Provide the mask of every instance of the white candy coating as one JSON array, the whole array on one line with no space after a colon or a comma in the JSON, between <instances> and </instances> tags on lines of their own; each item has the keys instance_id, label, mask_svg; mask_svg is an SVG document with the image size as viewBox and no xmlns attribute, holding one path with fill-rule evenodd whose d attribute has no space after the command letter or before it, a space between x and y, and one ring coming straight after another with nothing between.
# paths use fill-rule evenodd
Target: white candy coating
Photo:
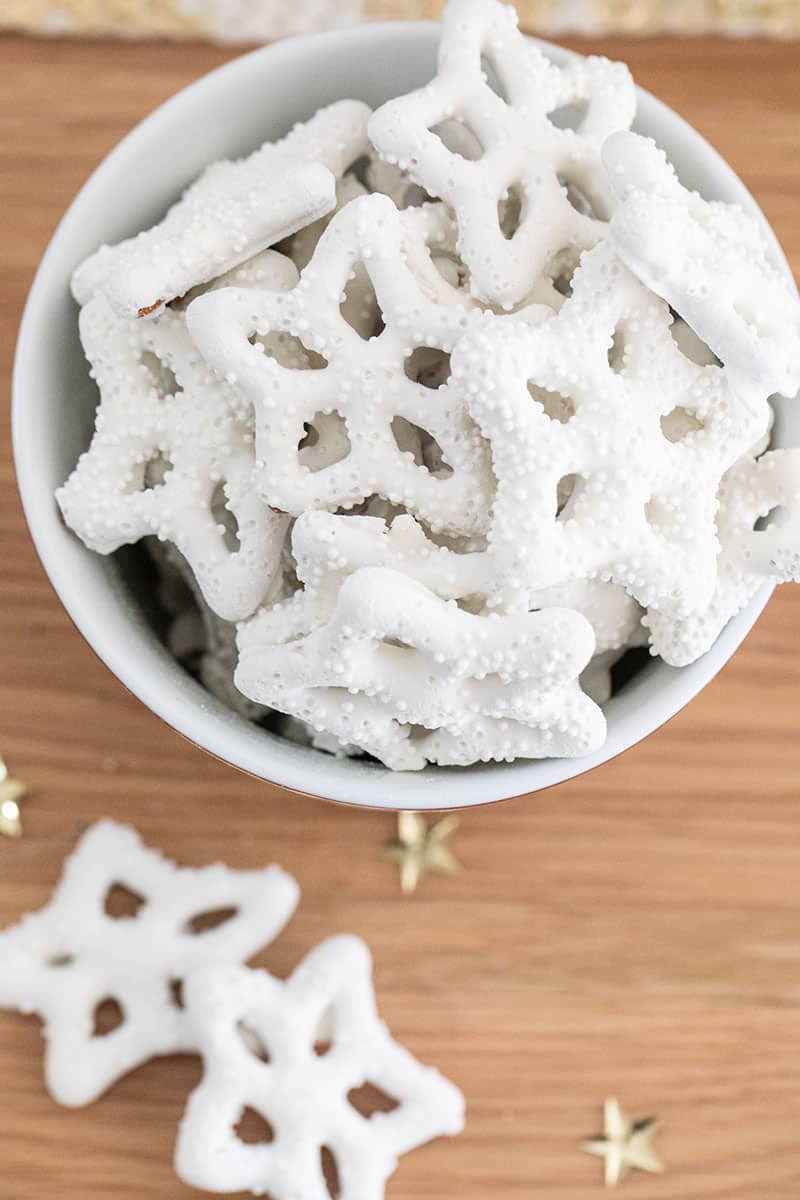
<instances>
[{"instance_id":1,"label":"white candy coating","mask_svg":"<svg viewBox=\"0 0 800 1200\"><path fill-rule=\"evenodd\" d=\"M454 388L432 389L407 377L405 367L420 346L448 354L471 319L480 320L484 314L437 302L444 284L428 257L428 275L423 274L424 246L408 223L387 198L372 194L352 201L330 222L296 288L282 294L230 289L199 297L187 313L191 335L211 365L253 403L256 415L257 487L268 504L296 516L310 508L352 507L375 492L423 517L431 526L465 534L484 523L492 485L487 449L466 413L462 395ZM367 340L347 322L340 309L351 273L359 262L371 280L385 324L382 333ZM299 458L298 448L318 414L335 415L344 436L340 460L313 469ZM264 354L251 338L284 329L318 357L316 370L290 370ZM440 446L447 465L432 471L399 441L410 425L427 432Z\"/></svg>"},{"instance_id":2,"label":"white candy coating","mask_svg":"<svg viewBox=\"0 0 800 1200\"><path fill-rule=\"evenodd\" d=\"M66 522L92 550L105 554L150 534L173 542L188 561L206 601L223 619L236 620L248 615L261 602L277 570L288 522L261 502L253 487L254 457L252 414L234 390L215 377L188 336L183 313L168 311L147 323L116 315L103 295L97 294L80 312L81 339L100 393L94 438L69 479L56 494Z\"/></svg>"},{"instance_id":3,"label":"white candy coating","mask_svg":"<svg viewBox=\"0 0 800 1200\"><path fill-rule=\"evenodd\" d=\"M800 449L772 450L759 459L746 458L736 464L725 476L720 491L717 527L721 546L715 591L709 605L679 621L671 620L655 609L648 610L644 623L650 628L652 651L674 666L687 666L711 647L728 621L740 611L765 584L800 581Z\"/></svg>"},{"instance_id":4,"label":"white candy coating","mask_svg":"<svg viewBox=\"0 0 800 1200\"><path fill-rule=\"evenodd\" d=\"M463 1127L464 1099L459 1090L436 1070L423 1065L393 1039L376 1013L369 950L359 938L342 935L320 943L285 982L258 971L225 967L200 970L187 981L185 997L203 1055L204 1077L189 1099L176 1147L175 1163L178 1176L192 1186L216 1192L248 1191L280 1200L330 1200L321 1164L320 1147L326 1146L337 1164L340 1200L382 1200L385 1185L400 1156L437 1136L458 1134ZM347 1097L368 1082L397 1101L394 1110L363 1117ZM245 1107L252 1109L270 1123L274 1139L266 1144L245 1144L234 1131ZM324 1055L315 1051L315 1043L331 1042Z\"/></svg>"},{"instance_id":5,"label":"white candy coating","mask_svg":"<svg viewBox=\"0 0 800 1200\"><path fill-rule=\"evenodd\" d=\"M264 611L240 628L236 686L254 700L293 715L371 753L394 769L420 769L429 761L444 763L586 754L601 745L606 731L602 714L580 691L576 679L595 649L591 626L578 613L556 608L511 616L479 616L463 611L397 571L377 567L357 569L343 581L328 619L317 625L326 597L317 596L317 613L293 603Z\"/></svg>"},{"instance_id":6,"label":"white candy coating","mask_svg":"<svg viewBox=\"0 0 800 1200\"><path fill-rule=\"evenodd\" d=\"M352 162L367 151L366 124L370 109L356 100L344 100L318 112L308 123L298 125L278 143L267 143L245 159L212 163L156 226L115 246L103 246L73 273L74 296L82 306L101 291L118 314L134 317L150 315L192 288L219 275L312 222L334 207L336 181Z\"/></svg>"},{"instance_id":7,"label":"white candy coating","mask_svg":"<svg viewBox=\"0 0 800 1200\"><path fill-rule=\"evenodd\" d=\"M785 272L772 261L762 221L735 205L708 201L684 188L663 151L651 140L626 132L610 137L603 148L603 161L618 202L610 224L610 237L620 257L646 285L669 302L719 358L744 391L755 389L758 394L780 393L793 398L800 387L800 301Z\"/></svg>"},{"instance_id":8,"label":"white candy coating","mask_svg":"<svg viewBox=\"0 0 800 1200\"><path fill-rule=\"evenodd\" d=\"M437 77L420 90L387 102L369 120L369 135L384 160L397 165L430 194L448 202L457 213L460 252L470 271L472 292L482 300L510 308L530 294L564 246L588 247L601 236L609 202L598 158L603 141L612 131L629 128L635 111L635 92L627 67L601 58L578 59L561 68L552 63L518 31L515 11L498 0L451 0L443 15ZM576 129L560 127L555 121L570 110L581 110ZM494 73L502 95L493 89L483 63ZM462 124L461 137L453 138L453 122Z\"/></svg>"},{"instance_id":9,"label":"white candy coating","mask_svg":"<svg viewBox=\"0 0 800 1200\"><path fill-rule=\"evenodd\" d=\"M714 589L717 547L714 524L717 492L722 475L768 428L769 408L765 400L743 399L724 368L697 365L684 355L671 337L668 307L634 278L606 242L585 253L572 282L573 291L558 313L537 325L495 318L463 338L452 356L452 381L470 392L469 409L490 445L497 486L486 558L496 604L529 606L531 593L575 580L594 579L620 584L640 603L679 616L706 605ZM680 408L694 420L678 439L661 422Z\"/></svg>"},{"instance_id":10,"label":"white candy coating","mask_svg":"<svg viewBox=\"0 0 800 1200\"><path fill-rule=\"evenodd\" d=\"M83 1106L98 1098L113 1082L153 1056L196 1050L197 1042L191 1019L175 1002L171 988L191 970L207 963L229 964L243 962L275 937L295 909L299 894L296 882L275 865L259 871L237 871L218 864L197 869L179 868L154 850L146 849L135 831L104 820L90 828L65 864L61 880L47 905L0 934L0 1007L38 1014L44 1021L46 1083L53 1098L66 1106ZM125 887L145 901L135 916L113 918L105 910L106 897L115 883ZM108 998L118 1001L124 1020L106 1036L93 1035L95 1008ZM189 923L198 915L230 908L236 913L219 925L194 934Z\"/></svg>"}]
</instances>

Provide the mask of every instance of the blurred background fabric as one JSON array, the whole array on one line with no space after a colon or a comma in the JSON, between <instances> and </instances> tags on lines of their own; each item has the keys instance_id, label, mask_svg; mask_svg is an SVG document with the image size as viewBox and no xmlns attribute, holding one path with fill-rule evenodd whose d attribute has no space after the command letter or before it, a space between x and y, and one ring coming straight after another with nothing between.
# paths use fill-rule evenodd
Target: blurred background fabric
<instances>
[{"instance_id":1,"label":"blurred background fabric","mask_svg":"<svg viewBox=\"0 0 800 1200\"><path fill-rule=\"evenodd\" d=\"M255 42L300 32L349 24L365 19L437 18L445 0L0 0L0 28L53 34L147 36L198 38L232 42ZM519 0L517 6L523 28L549 34L568 32L715 33L800 37L800 0Z\"/></svg>"}]
</instances>

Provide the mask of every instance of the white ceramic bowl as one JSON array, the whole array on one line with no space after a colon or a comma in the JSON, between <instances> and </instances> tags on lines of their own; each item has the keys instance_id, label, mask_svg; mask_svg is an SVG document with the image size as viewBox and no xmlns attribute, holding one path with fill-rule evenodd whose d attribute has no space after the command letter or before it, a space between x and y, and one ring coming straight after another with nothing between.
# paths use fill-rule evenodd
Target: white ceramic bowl
<instances>
[{"instance_id":1,"label":"white ceramic bowl","mask_svg":"<svg viewBox=\"0 0 800 1200\"><path fill-rule=\"evenodd\" d=\"M42 562L68 613L99 656L130 690L174 728L211 753L256 776L307 793L352 804L394 809L447 809L499 800L549 787L605 762L652 732L697 694L737 649L769 597L767 588L728 626L713 649L694 665L677 671L654 659L608 703L608 741L598 754L576 760L523 761L466 768L429 768L419 773L393 773L378 765L341 760L283 741L242 720L205 692L170 656L157 637L115 560L90 553L60 523L53 495L88 442L96 399L78 340L76 308L68 293L73 267L102 242L114 242L152 224L208 161L243 154L334 100L352 95L373 105L425 82L434 74L438 26L421 22L379 24L286 40L235 60L184 90L149 116L111 153L82 189L55 233L32 287L19 337L14 374L13 425L16 466L27 519ZM758 212L747 190L717 153L675 113L640 89L636 128L654 137L667 150L683 182L710 198L734 201ZM779 410L774 441L783 445L800 443L800 414ZM569 58L567 50L542 46L558 62Z\"/></svg>"}]
</instances>

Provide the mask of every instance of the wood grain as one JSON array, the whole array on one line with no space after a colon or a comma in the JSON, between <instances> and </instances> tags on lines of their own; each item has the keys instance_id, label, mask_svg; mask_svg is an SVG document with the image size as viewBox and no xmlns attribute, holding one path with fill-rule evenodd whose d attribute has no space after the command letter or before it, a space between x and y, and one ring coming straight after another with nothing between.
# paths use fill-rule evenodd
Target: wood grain
<instances>
[{"instance_id":1,"label":"wood grain","mask_svg":"<svg viewBox=\"0 0 800 1200\"><path fill-rule=\"evenodd\" d=\"M405 1158L387 1190L390 1199L589 1200L600 1192L600 1164L577 1151L579 1139L596 1131L603 1096L614 1092L635 1116L658 1112L666 1123L658 1144L671 1169L662 1179L633 1176L623 1186L651 1200L795 1200L800 1190L800 746L798 720L800 589L779 594L737 657L690 707L647 742L591 775L548 793L465 814L454 842L464 873L452 880L429 878L415 898L400 898L394 868L380 860L380 843L394 831L392 817L343 810L256 784L183 742L122 689L72 628L43 575L27 536L14 487L6 412L0 449L0 748L17 773L33 785L24 841L0 844L0 926L46 900L65 854L87 823L104 814L133 822L148 840L188 865L222 856L234 866L254 866L274 858L298 876L305 894L298 916L260 961L285 974L316 941L336 931L356 931L372 945L380 1007L399 1038L462 1084L469 1101L469 1126L460 1140L433 1144ZM83 45L0 38L0 364L6 397L16 325L31 276L58 217L89 171L132 124L175 90L228 57L228 51L198 46ZM200 1068L193 1058L155 1062L121 1082L103 1102L79 1113L57 1109L43 1093L39 1027L30 1019L0 1013L0 1193L5 1200L174 1200L191 1195L169 1169L175 1124ZM800 103L796 47L754 42L616 41L591 46L631 62L639 81L678 109L719 147L758 197L796 268L800 265L800 179L796 164Z\"/></svg>"}]
</instances>

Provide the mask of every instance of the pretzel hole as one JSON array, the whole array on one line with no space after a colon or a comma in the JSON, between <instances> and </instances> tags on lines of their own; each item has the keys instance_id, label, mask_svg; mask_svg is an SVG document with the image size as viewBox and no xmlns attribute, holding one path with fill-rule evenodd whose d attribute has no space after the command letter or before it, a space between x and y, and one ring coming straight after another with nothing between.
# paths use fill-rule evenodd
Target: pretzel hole
<instances>
[{"instance_id":1,"label":"pretzel hole","mask_svg":"<svg viewBox=\"0 0 800 1200\"><path fill-rule=\"evenodd\" d=\"M251 1055L263 1063L270 1063L269 1051L260 1033L244 1020L238 1020L236 1030L243 1045Z\"/></svg>"},{"instance_id":2,"label":"pretzel hole","mask_svg":"<svg viewBox=\"0 0 800 1200\"><path fill-rule=\"evenodd\" d=\"M447 478L453 474L453 469L445 460L443 450L432 434L401 416L395 416L391 423L391 431L398 449L401 453L411 455L415 464L425 469L432 475L439 478Z\"/></svg>"},{"instance_id":3,"label":"pretzel hole","mask_svg":"<svg viewBox=\"0 0 800 1200\"><path fill-rule=\"evenodd\" d=\"M498 222L502 236L507 240L511 240L518 231L523 219L525 206L524 193L520 183L511 184L497 204Z\"/></svg>"},{"instance_id":4,"label":"pretzel hole","mask_svg":"<svg viewBox=\"0 0 800 1200\"><path fill-rule=\"evenodd\" d=\"M185 1005L183 991L183 979L175 977L169 980L168 985L170 1000L174 1008L181 1010L185 1010Z\"/></svg>"},{"instance_id":5,"label":"pretzel hole","mask_svg":"<svg viewBox=\"0 0 800 1200\"><path fill-rule=\"evenodd\" d=\"M385 329L385 323L374 286L363 264L357 262L342 294L340 305L340 313L347 324L366 341L378 336Z\"/></svg>"},{"instance_id":6,"label":"pretzel hole","mask_svg":"<svg viewBox=\"0 0 800 1200\"><path fill-rule=\"evenodd\" d=\"M55 953L45 959L45 965L51 968L60 969L70 966L75 962L75 956L68 953Z\"/></svg>"},{"instance_id":7,"label":"pretzel hole","mask_svg":"<svg viewBox=\"0 0 800 1200\"><path fill-rule=\"evenodd\" d=\"M542 410L547 417L562 424L566 424L575 414L575 407L573 401L559 392L546 389L529 380L527 384L527 389L531 397Z\"/></svg>"},{"instance_id":8,"label":"pretzel hole","mask_svg":"<svg viewBox=\"0 0 800 1200\"><path fill-rule=\"evenodd\" d=\"M318 1057L324 1057L331 1050L333 1043L334 1019L334 1012L333 1007L329 1006L320 1017L314 1034L313 1051Z\"/></svg>"},{"instance_id":9,"label":"pretzel hole","mask_svg":"<svg viewBox=\"0 0 800 1200\"><path fill-rule=\"evenodd\" d=\"M577 183L560 173L557 177L559 183L566 193L566 198L573 209L582 216L600 219L605 219L605 211L599 202L594 198Z\"/></svg>"},{"instance_id":10,"label":"pretzel hole","mask_svg":"<svg viewBox=\"0 0 800 1200\"><path fill-rule=\"evenodd\" d=\"M753 525L753 532L764 532L774 529L779 529L787 523L788 517L788 512L783 506L775 506L768 511L765 515L758 518Z\"/></svg>"},{"instance_id":11,"label":"pretzel hole","mask_svg":"<svg viewBox=\"0 0 800 1200\"><path fill-rule=\"evenodd\" d=\"M136 917L146 901L141 895L119 882L114 882L107 890L104 901L104 912L113 919L130 919Z\"/></svg>"},{"instance_id":12,"label":"pretzel hole","mask_svg":"<svg viewBox=\"0 0 800 1200\"><path fill-rule=\"evenodd\" d=\"M458 598L456 601L457 607L462 611L474 615L481 615L486 607L486 597L481 594L476 594Z\"/></svg>"},{"instance_id":13,"label":"pretzel hole","mask_svg":"<svg viewBox=\"0 0 800 1200\"><path fill-rule=\"evenodd\" d=\"M212 518L220 531L226 549L229 553L233 554L239 551L241 547L238 520L229 506L224 485L221 481L216 487L212 496L210 507Z\"/></svg>"},{"instance_id":14,"label":"pretzel hole","mask_svg":"<svg viewBox=\"0 0 800 1200\"><path fill-rule=\"evenodd\" d=\"M556 128L578 130L587 116L588 110L588 100L577 100L556 107L547 113L547 118Z\"/></svg>"},{"instance_id":15,"label":"pretzel hole","mask_svg":"<svg viewBox=\"0 0 800 1200\"><path fill-rule=\"evenodd\" d=\"M177 378L171 368L153 352L145 350L140 357L140 363L147 373L154 388L161 397L174 396L181 390Z\"/></svg>"},{"instance_id":16,"label":"pretzel hole","mask_svg":"<svg viewBox=\"0 0 800 1200\"><path fill-rule=\"evenodd\" d=\"M311 421L304 424L304 433L298 444L298 459L302 466L313 474L345 459L352 450L346 422L339 412L325 413L319 411L312 417Z\"/></svg>"},{"instance_id":17,"label":"pretzel hole","mask_svg":"<svg viewBox=\"0 0 800 1200\"><path fill-rule=\"evenodd\" d=\"M502 100L506 103L509 103L508 94L502 82L499 71L491 57L485 52L481 55L480 62L480 69L485 82L492 91Z\"/></svg>"},{"instance_id":18,"label":"pretzel hole","mask_svg":"<svg viewBox=\"0 0 800 1200\"><path fill-rule=\"evenodd\" d=\"M671 521L671 516L669 508L658 497L653 496L646 503L644 507L645 516L648 524L657 531L670 525Z\"/></svg>"},{"instance_id":19,"label":"pretzel hole","mask_svg":"<svg viewBox=\"0 0 800 1200\"><path fill-rule=\"evenodd\" d=\"M347 1099L351 1106L363 1117L370 1118L376 1113L388 1113L396 1110L400 1105L396 1099L371 1082L367 1082L361 1086L351 1089L347 1095Z\"/></svg>"},{"instance_id":20,"label":"pretzel hole","mask_svg":"<svg viewBox=\"0 0 800 1200\"><path fill-rule=\"evenodd\" d=\"M265 1117L250 1106L243 1106L238 1119L233 1128L235 1134L239 1141L247 1145L257 1145L268 1144L274 1141L274 1129Z\"/></svg>"},{"instance_id":21,"label":"pretzel hole","mask_svg":"<svg viewBox=\"0 0 800 1200\"><path fill-rule=\"evenodd\" d=\"M285 330L277 330L262 334L255 332L248 338L250 345L259 350L267 357L273 359L286 369L303 370L322 370L328 366L328 360L322 355L306 346L299 338Z\"/></svg>"},{"instance_id":22,"label":"pretzel hole","mask_svg":"<svg viewBox=\"0 0 800 1200\"><path fill-rule=\"evenodd\" d=\"M660 422L663 435L669 442L676 443L681 441L692 433L704 428L703 422L698 419L691 411L682 406L677 406L661 417Z\"/></svg>"},{"instance_id":23,"label":"pretzel hole","mask_svg":"<svg viewBox=\"0 0 800 1200\"><path fill-rule=\"evenodd\" d=\"M449 378L451 373L451 356L446 352L435 347L417 346L404 359L404 370L407 377L427 388L435 390L443 386Z\"/></svg>"},{"instance_id":24,"label":"pretzel hole","mask_svg":"<svg viewBox=\"0 0 800 1200\"><path fill-rule=\"evenodd\" d=\"M416 651L416 648L409 643L393 637L385 637L381 639L381 644L390 647L406 650Z\"/></svg>"},{"instance_id":25,"label":"pretzel hole","mask_svg":"<svg viewBox=\"0 0 800 1200\"><path fill-rule=\"evenodd\" d=\"M108 1036L121 1026L125 1019L123 1010L118 1000L113 997L105 997L96 1005L93 1015L93 1037L104 1037Z\"/></svg>"},{"instance_id":26,"label":"pretzel hole","mask_svg":"<svg viewBox=\"0 0 800 1200\"><path fill-rule=\"evenodd\" d=\"M195 915L187 921L183 931L192 935L199 935L217 928L231 920L238 914L238 908L230 906L212 910L208 910Z\"/></svg>"},{"instance_id":27,"label":"pretzel hole","mask_svg":"<svg viewBox=\"0 0 800 1200\"><path fill-rule=\"evenodd\" d=\"M673 320L670 326L670 332L674 342L680 352L690 361L697 365L722 367L721 361L688 323L683 320L672 307L670 310Z\"/></svg>"},{"instance_id":28,"label":"pretzel hole","mask_svg":"<svg viewBox=\"0 0 800 1200\"><path fill-rule=\"evenodd\" d=\"M341 1186L337 1161L333 1153L329 1147L324 1145L320 1149L320 1164L324 1182L331 1200L339 1200L341 1193Z\"/></svg>"},{"instance_id":29,"label":"pretzel hole","mask_svg":"<svg viewBox=\"0 0 800 1200\"><path fill-rule=\"evenodd\" d=\"M556 493L556 515L558 519L566 519L569 515L576 499L586 481L583 477L577 474L569 474L562 477L557 484Z\"/></svg>"},{"instance_id":30,"label":"pretzel hole","mask_svg":"<svg viewBox=\"0 0 800 1200\"><path fill-rule=\"evenodd\" d=\"M626 340L625 331L623 325L619 323L614 331L608 351L608 365L615 373L619 373L625 368L626 362Z\"/></svg>"},{"instance_id":31,"label":"pretzel hole","mask_svg":"<svg viewBox=\"0 0 800 1200\"><path fill-rule=\"evenodd\" d=\"M437 137L449 152L458 156L467 161L478 161L483 157L484 147L474 130L460 117L454 117L443 121L431 127L430 132Z\"/></svg>"},{"instance_id":32,"label":"pretzel hole","mask_svg":"<svg viewBox=\"0 0 800 1200\"><path fill-rule=\"evenodd\" d=\"M572 280L579 262L580 256L575 247L569 246L564 246L555 253L549 260L545 269L545 274L550 280L554 290L565 297L569 297L572 293Z\"/></svg>"},{"instance_id":33,"label":"pretzel hole","mask_svg":"<svg viewBox=\"0 0 800 1200\"><path fill-rule=\"evenodd\" d=\"M155 489L162 486L166 482L168 474L173 470L173 464L170 458L162 452L157 452L147 461L144 468L142 489L146 491Z\"/></svg>"},{"instance_id":34,"label":"pretzel hole","mask_svg":"<svg viewBox=\"0 0 800 1200\"><path fill-rule=\"evenodd\" d=\"M469 273L468 269L461 259L454 253L437 249L431 251L431 261L438 273L447 284L458 290L466 287L469 280Z\"/></svg>"}]
</instances>

